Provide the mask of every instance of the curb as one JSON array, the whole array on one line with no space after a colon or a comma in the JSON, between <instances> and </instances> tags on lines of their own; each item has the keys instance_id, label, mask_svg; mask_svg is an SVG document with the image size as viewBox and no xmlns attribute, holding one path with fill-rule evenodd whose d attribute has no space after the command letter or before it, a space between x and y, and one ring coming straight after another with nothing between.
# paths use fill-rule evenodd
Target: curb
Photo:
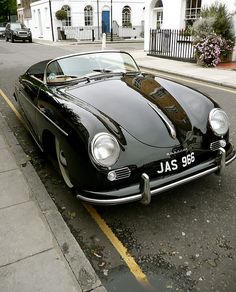
<instances>
[{"instance_id":1,"label":"curb","mask_svg":"<svg viewBox=\"0 0 236 292\"><path fill-rule=\"evenodd\" d=\"M209 83L220 86L226 87L232 89L236 89L236 86L232 84L228 83L230 84L224 82L220 82L212 80L207 79L203 80L202 78L196 76L190 75L180 74L182 73L176 72L172 72L160 69L157 69L140 65L139 64L139 68L140 68L147 71L152 72L156 74L159 73L171 75L175 76L184 77L184 78L194 80L199 81L203 83Z\"/></svg>"},{"instance_id":2,"label":"curb","mask_svg":"<svg viewBox=\"0 0 236 292\"><path fill-rule=\"evenodd\" d=\"M68 263L73 273L81 288L85 292L91 291L98 292L107 292L84 253L72 234L47 191L29 160L28 156L24 152L13 133L8 126L2 114L0 114L0 119L3 126L2 130L10 149L13 154L20 169L24 176L35 199L45 219L49 226L53 236L57 243L65 259Z\"/></svg>"},{"instance_id":3,"label":"curb","mask_svg":"<svg viewBox=\"0 0 236 292\"><path fill-rule=\"evenodd\" d=\"M192 75L188 75L182 74L178 72L171 72L166 70L158 69L153 68L144 66L138 64L138 65L141 69L146 70L153 73L153 74L157 74L159 73L171 75L181 77L185 77L183 78L199 81L203 83L210 83L219 86L225 87L231 89L236 89L236 86L230 83L215 81L210 79L206 79L204 80L200 77L199 77Z\"/></svg>"},{"instance_id":4,"label":"curb","mask_svg":"<svg viewBox=\"0 0 236 292\"><path fill-rule=\"evenodd\" d=\"M73 45L77 46L75 45L97 44L102 45L102 40L94 41L57 41L46 41L37 39L33 39L33 43L41 44L46 45L54 46ZM106 44L119 43L123 43L127 44L131 43L144 43L144 41L142 40L137 40L133 39L131 40L126 40L114 41L106 40Z\"/></svg>"}]
</instances>

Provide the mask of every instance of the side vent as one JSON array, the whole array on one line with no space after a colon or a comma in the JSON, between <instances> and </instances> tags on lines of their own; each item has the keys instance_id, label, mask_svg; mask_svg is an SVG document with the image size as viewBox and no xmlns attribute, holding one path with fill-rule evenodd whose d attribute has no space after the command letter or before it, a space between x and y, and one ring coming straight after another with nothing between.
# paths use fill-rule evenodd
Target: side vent
<instances>
[{"instance_id":1,"label":"side vent","mask_svg":"<svg viewBox=\"0 0 236 292\"><path fill-rule=\"evenodd\" d=\"M122 179L129 178L131 174L131 170L127 167L125 167L123 168L117 169L109 172L107 176L108 180L113 181Z\"/></svg>"},{"instance_id":2,"label":"side vent","mask_svg":"<svg viewBox=\"0 0 236 292\"><path fill-rule=\"evenodd\" d=\"M223 149L226 145L226 141L222 139L223 140L219 140L211 143L210 146L210 150L215 151L216 151L223 147Z\"/></svg>"}]
</instances>

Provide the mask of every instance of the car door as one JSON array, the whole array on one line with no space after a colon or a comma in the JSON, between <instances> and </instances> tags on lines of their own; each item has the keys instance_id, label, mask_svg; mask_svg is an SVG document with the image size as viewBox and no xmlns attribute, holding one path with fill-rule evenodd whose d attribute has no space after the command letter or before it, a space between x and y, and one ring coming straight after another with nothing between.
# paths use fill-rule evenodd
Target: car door
<instances>
[{"instance_id":1,"label":"car door","mask_svg":"<svg viewBox=\"0 0 236 292\"><path fill-rule=\"evenodd\" d=\"M34 78L30 75L26 74L20 79L18 93L19 97L19 101L24 112L25 116L29 123L34 133L33 134L37 136L37 130L36 117L37 105L36 107L39 90L43 83L39 80L36 78Z\"/></svg>"}]
</instances>

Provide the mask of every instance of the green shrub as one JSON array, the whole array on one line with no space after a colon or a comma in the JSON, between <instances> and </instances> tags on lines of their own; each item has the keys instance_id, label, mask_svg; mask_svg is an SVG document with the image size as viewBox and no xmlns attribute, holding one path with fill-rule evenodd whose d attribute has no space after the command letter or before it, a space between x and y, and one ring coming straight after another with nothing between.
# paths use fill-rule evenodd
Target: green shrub
<instances>
[{"instance_id":1,"label":"green shrub","mask_svg":"<svg viewBox=\"0 0 236 292\"><path fill-rule=\"evenodd\" d=\"M223 39L234 41L234 35L232 17L230 13L228 11L225 4L224 4L216 2L208 7L204 7L201 11L201 12L200 16L204 19L210 19L208 18L214 19L212 26L213 31L216 35L220 35Z\"/></svg>"},{"instance_id":2,"label":"green shrub","mask_svg":"<svg viewBox=\"0 0 236 292\"><path fill-rule=\"evenodd\" d=\"M67 12L65 10L61 9L61 10L56 11L55 15L58 20L62 20L61 21L66 19L67 17Z\"/></svg>"}]
</instances>

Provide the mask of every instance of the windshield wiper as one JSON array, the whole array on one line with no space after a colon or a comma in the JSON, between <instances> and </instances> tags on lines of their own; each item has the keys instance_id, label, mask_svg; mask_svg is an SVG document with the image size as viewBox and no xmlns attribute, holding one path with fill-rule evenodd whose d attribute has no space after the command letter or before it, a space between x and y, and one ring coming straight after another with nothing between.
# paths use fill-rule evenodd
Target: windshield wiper
<instances>
[{"instance_id":1,"label":"windshield wiper","mask_svg":"<svg viewBox=\"0 0 236 292\"><path fill-rule=\"evenodd\" d=\"M94 72L107 73L112 73L113 71L112 70L104 69L93 69Z\"/></svg>"},{"instance_id":2,"label":"windshield wiper","mask_svg":"<svg viewBox=\"0 0 236 292\"><path fill-rule=\"evenodd\" d=\"M71 75L58 75L60 76L56 76L56 78L48 80L47 83L49 85L59 85L71 83L88 82L90 82L90 78L85 76L80 76L82 77Z\"/></svg>"},{"instance_id":3,"label":"windshield wiper","mask_svg":"<svg viewBox=\"0 0 236 292\"><path fill-rule=\"evenodd\" d=\"M128 71L124 73L125 76L129 76L138 75L138 74L142 75L142 72L140 71Z\"/></svg>"}]
</instances>

